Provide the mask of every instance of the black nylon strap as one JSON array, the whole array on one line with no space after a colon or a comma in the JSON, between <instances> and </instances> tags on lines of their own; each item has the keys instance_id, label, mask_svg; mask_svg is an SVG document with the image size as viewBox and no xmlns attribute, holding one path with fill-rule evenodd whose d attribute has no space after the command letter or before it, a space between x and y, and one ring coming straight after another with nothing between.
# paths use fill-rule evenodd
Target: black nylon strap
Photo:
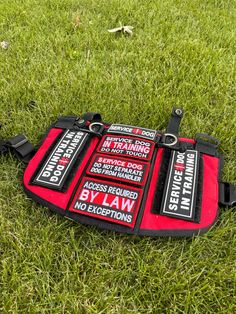
<instances>
[{"instance_id":1,"label":"black nylon strap","mask_svg":"<svg viewBox=\"0 0 236 314\"><path fill-rule=\"evenodd\" d=\"M96 112L88 112L84 114L83 114L81 118L76 120L76 126L80 128L84 128L86 127L88 122L90 123L99 122L103 119L102 118L100 114Z\"/></svg>"},{"instance_id":2,"label":"black nylon strap","mask_svg":"<svg viewBox=\"0 0 236 314\"><path fill-rule=\"evenodd\" d=\"M56 121L55 127L65 129L69 129L73 128L75 123L77 119L77 117L75 116L68 116L64 117L59 117L57 123Z\"/></svg>"},{"instance_id":3,"label":"black nylon strap","mask_svg":"<svg viewBox=\"0 0 236 314\"><path fill-rule=\"evenodd\" d=\"M183 110L179 108L173 108L172 111L171 117L167 128L166 133L170 133L176 135L180 134L179 133L179 129L182 117L183 117Z\"/></svg>"},{"instance_id":4,"label":"black nylon strap","mask_svg":"<svg viewBox=\"0 0 236 314\"><path fill-rule=\"evenodd\" d=\"M229 183L225 182L220 182L219 185L219 202L221 205L228 206L236 206L236 186L233 185Z\"/></svg>"},{"instance_id":5,"label":"black nylon strap","mask_svg":"<svg viewBox=\"0 0 236 314\"><path fill-rule=\"evenodd\" d=\"M74 127L85 128L88 121L89 122L100 122L102 119L101 115L99 113L95 112L87 112L80 118L79 118L76 116L68 116L64 117L64 116L58 118L58 120L55 124L55 127L65 129L73 129Z\"/></svg>"},{"instance_id":6,"label":"black nylon strap","mask_svg":"<svg viewBox=\"0 0 236 314\"><path fill-rule=\"evenodd\" d=\"M207 134L206 134L198 133L200 134L196 134L196 144L195 149L202 153L213 156L216 156L218 153L218 147L220 144L220 142L215 138Z\"/></svg>"},{"instance_id":7,"label":"black nylon strap","mask_svg":"<svg viewBox=\"0 0 236 314\"><path fill-rule=\"evenodd\" d=\"M14 137L13 137L6 141L6 147L10 148L10 150L14 152L19 159L25 163L28 163L33 156L35 152L35 148L34 147L23 134L21 134Z\"/></svg>"}]
</instances>

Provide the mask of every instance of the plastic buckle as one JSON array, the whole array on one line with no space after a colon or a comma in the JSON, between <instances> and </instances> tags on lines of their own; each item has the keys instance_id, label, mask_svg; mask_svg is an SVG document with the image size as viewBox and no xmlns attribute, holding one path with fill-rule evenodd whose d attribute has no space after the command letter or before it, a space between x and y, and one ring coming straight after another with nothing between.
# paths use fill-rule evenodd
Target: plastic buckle
<instances>
[{"instance_id":1,"label":"plastic buckle","mask_svg":"<svg viewBox=\"0 0 236 314\"><path fill-rule=\"evenodd\" d=\"M219 203L225 206L232 206L236 205L236 186L233 185L229 183L225 182L221 182L219 188Z\"/></svg>"},{"instance_id":2,"label":"plastic buckle","mask_svg":"<svg viewBox=\"0 0 236 314\"><path fill-rule=\"evenodd\" d=\"M28 142L28 139L26 138L21 140L20 141L15 143L16 144L11 144L11 147L15 149L16 149L25 144Z\"/></svg>"},{"instance_id":3,"label":"plastic buckle","mask_svg":"<svg viewBox=\"0 0 236 314\"><path fill-rule=\"evenodd\" d=\"M7 145L11 147L12 148L16 149L20 147L26 143L28 142L28 140L25 135L21 134L18 135L7 140Z\"/></svg>"},{"instance_id":4,"label":"plastic buckle","mask_svg":"<svg viewBox=\"0 0 236 314\"><path fill-rule=\"evenodd\" d=\"M35 152L35 150L34 146L30 143L25 135L21 134L7 140L6 145L9 148L13 151L20 160L26 163L30 162L29 161L33 156Z\"/></svg>"}]
</instances>

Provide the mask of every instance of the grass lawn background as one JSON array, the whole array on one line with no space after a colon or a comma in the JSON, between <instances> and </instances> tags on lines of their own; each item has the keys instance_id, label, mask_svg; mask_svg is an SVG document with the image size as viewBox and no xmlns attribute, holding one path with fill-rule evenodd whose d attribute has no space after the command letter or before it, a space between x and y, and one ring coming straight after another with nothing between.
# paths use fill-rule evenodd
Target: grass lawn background
<instances>
[{"instance_id":1,"label":"grass lawn background","mask_svg":"<svg viewBox=\"0 0 236 314\"><path fill-rule=\"evenodd\" d=\"M204 132L221 139L221 147L225 157L224 180L236 183L236 162L235 158L236 126L236 56L236 1L218 0L164 1L44 0L0 0L0 41L5 40L11 42L8 50L0 49L0 120L3 125L1 136L5 138L24 132L35 145L39 142L47 126L60 115L78 114L88 111L100 111L105 121L135 125L162 130L167 125L172 106L179 106L185 109L185 117L182 124L182 135L192 137L199 132ZM236 263L235 210L221 210L218 224L206 235L191 239L145 238L127 236L83 226L66 220L35 204L24 195L21 180L24 166L12 156L1 158L0 179L0 313L236 313ZM134 35L130 37L107 33L107 29L121 25L134 25ZM81 23L77 28L73 22L79 18Z\"/></svg>"}]
</instances>

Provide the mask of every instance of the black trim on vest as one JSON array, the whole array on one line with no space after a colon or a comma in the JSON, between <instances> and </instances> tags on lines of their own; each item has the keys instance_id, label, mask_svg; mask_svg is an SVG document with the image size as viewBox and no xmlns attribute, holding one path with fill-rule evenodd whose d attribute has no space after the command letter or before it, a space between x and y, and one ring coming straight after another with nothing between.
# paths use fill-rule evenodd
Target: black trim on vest
<instances>
[{"instance_id":1,"label":"black trim on vest","mask_svg":"<svg viewBox=\"0 0 236 314\"><path fill-rule=\"evenodd\" d=\"M194 229L172 230L164 229L166 230L158 230L140 229L136 230L123 226L112 223L107 222L94 218L74 213L67 211L48 202L36 195L30 191L24 186L24 190L26 194L33 200L39 204L46 207L60 215L68 219L81 224L86 225L91 225L103 230L107 230L112 231L134 235L147 236L172 237L191 237L200 235L205 233L217 222L218 216L219 211L218 210L213 223L205 228Z\"/></svg>"}]
</instances>

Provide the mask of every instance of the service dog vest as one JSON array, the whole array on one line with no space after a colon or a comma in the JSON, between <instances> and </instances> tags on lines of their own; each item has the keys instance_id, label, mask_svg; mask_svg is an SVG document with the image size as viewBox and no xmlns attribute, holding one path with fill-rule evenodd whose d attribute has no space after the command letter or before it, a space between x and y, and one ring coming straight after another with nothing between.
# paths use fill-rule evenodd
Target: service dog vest
<instances>
[{"instance_id":1,"label":"service dog vest","mask_svg":"<svg viewBox=\"0 0 236 314\"><path fill-rule=\"evenodd\" d=\"M230 184L221 182L222 158L218 151L219 142L210 136L203 134L198 134L195 139L182 138L178 136L180 122L183 114L182 110L174 108L171 117L166 133L141 127L119 124L111 124L102 122L100 115L96 113L87 113L82 118L74 117L61 117L49 129L39 148L35 151L32 146L22 134L10 140L6 143L28 164L24 173L23 182L26 194L35 201L72 220L89 225L95 225L101 228L134 234L156 236L192 236L206 232L216 221L218 214L218 204L229 205L234 205L236 201L236 188Z\"/></svg>"}]
</instances>

